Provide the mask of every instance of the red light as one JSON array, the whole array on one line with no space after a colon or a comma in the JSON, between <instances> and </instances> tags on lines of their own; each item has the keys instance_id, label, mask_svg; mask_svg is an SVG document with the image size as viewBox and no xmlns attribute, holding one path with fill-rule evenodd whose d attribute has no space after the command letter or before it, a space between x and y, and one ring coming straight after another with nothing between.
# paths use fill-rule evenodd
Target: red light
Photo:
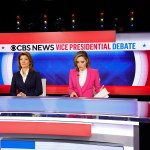
<instances>
[{"instance_id":1,"label":"red light","mask_svg":"<svg viewBox=\"0 0 150 150\"><path fill-rule=\"evenodd\" d=\"M104 12L101 12L100 15L101 17L104 16Z\"/></svg>"},{"instance_id":2,"label":"red light","mask_svg":"<svg viewBox=\"0 0 150 150\"><path fill-rule=\"evenodd\" d=\"M134 15L134 11L130 11L130 15L133 16Z\"/></svg>"},{"instance_id":3,"label":"red light","mask_svg":"<svg viewBox=\"0 0 150 150\"><path fill-rule=\"evenodd\" d=\"M44 16L45 20L47 17L46 13Z\"/></svg>"},{"instance_id":4,"label":"red light","mask_svg":"<svg viewBox=\"0 0 150 150\"><path fill-rule=\"evenodd\" d=\"M20 17L21 16L17 15L17 19L20 19Z\"/></svg>"},{"instance_id":5,"label":"red light","mask_svg":"<svg viewBox=\"0 0 150 150\"><path fill-rule=\"evenodd\" d=\"M72 13L72 17L75 17L75 15L76 14Z\"/></svg>"}]
</instances>

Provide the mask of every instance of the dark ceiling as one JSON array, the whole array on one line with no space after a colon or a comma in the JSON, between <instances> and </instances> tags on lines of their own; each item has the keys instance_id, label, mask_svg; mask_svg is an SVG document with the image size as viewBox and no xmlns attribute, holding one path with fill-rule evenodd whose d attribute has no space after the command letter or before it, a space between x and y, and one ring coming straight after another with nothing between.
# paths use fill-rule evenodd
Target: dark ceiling
<instances>
[{"instance_id":1,"label":"dark ceiling","mask_svg":"<svg viewBox=\"0 0 150 150\"><path fill-rule=\"evenodd\" d=\"M118 1L108 0L93 0L88 1L76 0L15 0L11 0L11 4L7 1L5 1L1 4L0 15L1 22L0 27L0 32L16 32L16 16L19 15L21 16L21 30L19 30L23 32L30 31L43 31L43 14L47 14L48 27L48 31L55 31L60 30L60 27L63 27L63 29L68 31L72 30L71 15L74 11L76 19L76 26L75 30L100 30L100 12L103 11L104 13L104 30L113 29L114 19L118 17L118 22L116 30L121 31L127 32L134 31L141 32L150 31L150 14L149 16L150 9L147 1L131 0ZM134 27L131 31L130 26L130 12L132 9L134 12ZM57 21L58 18L61 18L61 21ZM117 30L121 28L123 30Z\"/></svg>"}]
</instances>

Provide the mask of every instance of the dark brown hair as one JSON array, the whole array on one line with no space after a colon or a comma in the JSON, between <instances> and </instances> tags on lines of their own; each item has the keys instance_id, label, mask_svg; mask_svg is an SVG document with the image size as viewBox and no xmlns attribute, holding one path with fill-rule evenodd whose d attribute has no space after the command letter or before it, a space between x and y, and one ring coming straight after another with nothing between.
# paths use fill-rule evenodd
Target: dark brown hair
<instances>
[{"instance_id":1,"label":"dark brown hair","mask_svg":"<svg viewBox=\"0 0 150 150\"><path fill-rule=\"evenodd\" d=\"M87 69L90 65L90 60L88 55L86 51L79 51L79 53L78 51L74 57L74 66L75 66L77 70L79 70L77 66L77 61L78 57L83 57L86 61L87 62L86 65Z\"/></svg>"},{"instance_id":2,"label":"dark brown hair","mask_svg":"<svg viewBox=\"0 0 150 150\"><path fill-rule=\"evenodd\" d=\"M19 52L18 59L18 66L20 71L22 67L21 68L20 61L20 57L24 55L28 57L30 64L29 65L29 69L30 71L34 71L33 62L33 60L31 54L28 52L21 52L20 54Z\"/></svg>"}]
</instances>

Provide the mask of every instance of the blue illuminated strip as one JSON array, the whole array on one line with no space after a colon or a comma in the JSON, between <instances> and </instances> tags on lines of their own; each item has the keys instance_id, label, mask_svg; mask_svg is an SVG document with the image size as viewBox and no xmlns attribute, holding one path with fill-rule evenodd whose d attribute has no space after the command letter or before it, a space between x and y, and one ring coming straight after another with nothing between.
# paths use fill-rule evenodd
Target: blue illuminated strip
<instances>
[{"instance_id":1,"label":"blue illuminated strip","mask_svg":"<svg viewBox=\"0 0 150 150\"><path fill-rule=\"evenodd\" d=\"M64 150L68 149L72 150L76 149L80 147L83 150L89 149L93 149L114 150L123 150L123 148L121 144L104 143L98 142L86 142L84 141L83 143L78 141L79 142L73 141L75 142L71 142L68 140L64 141L66 142L59 140L61 141L57 140L59 141L42 142L36 142L38 141L32 142L36 144L36 149L33 149L36 150L45 150L45 149L49 150L58 149L57 147L61 147L62 150ZM22 141L18 141L11 139L13 140L2 140L5 146L6 147L1 148L1 150L9 150L7 149L14 150L33 150L30 146L33 147L33 144L32 146L31 141L25 141L27 142ZM27 146L28 144L28 147L23 147L23 146ZM15 149L14 147L15 144Z\"/></svg>"},{"instance_id":2,"label":"blue illuminated strip","mask_svg":"<svg viewBox=\"0 0 150 150\"><path fill-rule=\"evenodd\" d=\"M137 104L137 99L129 98L107 98L109 99L103 98L99 98L95 99L93 98L89 99L85 98L80 98L60 97L27 97L23 98L17 97L1 96L1 99L4 99L0 101L0 111L3 112L30 112L51 113L69 113L90 114L111 115L136 116L138 115Z\"/></svg>"},{"instance_id":3,"label":"blue illuminated strip","mask_svg":"<svg viewBox=\"0 0 150 150\"><path fill-rule=\"evenodd\" d=\"M16 148L20 149L18 148L23 149L31 149L35 150L35 141L27 141L23 140L25 141L21 140L1 140L1 144L0 145L1 147L0 148Z\"/></svg>"}]
</instances>

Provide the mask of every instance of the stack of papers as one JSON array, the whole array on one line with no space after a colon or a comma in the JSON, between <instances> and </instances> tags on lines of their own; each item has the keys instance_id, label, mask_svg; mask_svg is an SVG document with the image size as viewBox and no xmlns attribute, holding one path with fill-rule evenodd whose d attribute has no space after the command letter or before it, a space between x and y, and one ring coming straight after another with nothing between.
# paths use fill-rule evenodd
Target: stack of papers
<instances>
[{"instance_id":1,"label":"stack of papers","mask_svg":"<svg viewBox=\"0 0 150 150\"><path fill-rule=\"evenodd\" d=\"M106 88L102 88L99 93L95 94L95 96L93 97L98 98L108 98L110 96L108 95L109 93Z\"/></svg>"}]
</instances>

